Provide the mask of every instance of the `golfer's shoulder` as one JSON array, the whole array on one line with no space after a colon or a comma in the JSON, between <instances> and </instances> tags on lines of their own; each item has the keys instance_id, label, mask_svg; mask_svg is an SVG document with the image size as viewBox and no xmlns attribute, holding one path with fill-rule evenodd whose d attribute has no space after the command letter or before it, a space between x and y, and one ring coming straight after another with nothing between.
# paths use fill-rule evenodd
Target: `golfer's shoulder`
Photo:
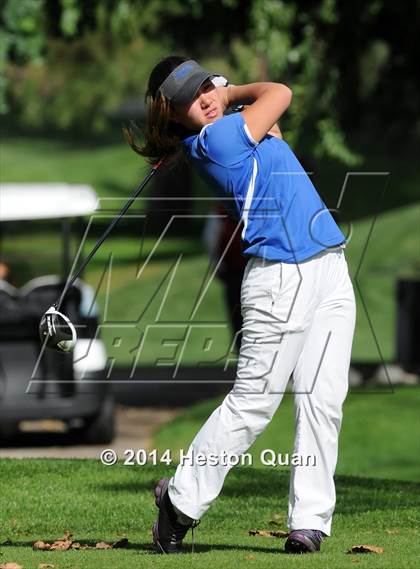
<instances>
[{"instance_id":1,"label":"golfer's shoulder","mask_svg":"<svg viewBox=\"0 0 420 569\"><path fill-rule=\"evenodd\" d=\"M245 121L240 113L235 113L230 115L225 116L211 124L205 125L199 133L197 143L201 152L210 159L222 164L233 164L250 157L258 144L253 140L247 128Z\"/></svg>"}]
</instances>

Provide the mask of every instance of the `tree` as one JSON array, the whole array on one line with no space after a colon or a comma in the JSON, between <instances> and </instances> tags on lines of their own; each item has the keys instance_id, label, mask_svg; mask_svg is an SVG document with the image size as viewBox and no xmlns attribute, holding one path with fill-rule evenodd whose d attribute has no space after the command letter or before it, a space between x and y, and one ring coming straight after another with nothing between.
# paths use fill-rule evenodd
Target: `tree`
<instances>
[{"instance_id":1,"label":"tree","mask_svg":"<svg viewBox=\"0 0 420 569\"><path fill-rule=\"evenodd\" d=\"M6 100L7 80L5 74L6 67L9 62L19 65L23 65L29 61L39 65L42 61L42 54L45 46L44 11L44 0L1 0L0 6L1 10L0 45L0 114L6 113L8 109Z\"/></svg>"},{"instance_id":2,"label":"tree","mask_svg":"<svg viewBox=\"0 0 420 569\"><path fill-rule=\"evenodd\" d=\"M6 88L10 109L24 125L102 133L108 126L107 113L122 99L133 94L142 95L148 73L154 62L168 52L186 53L226 75L234 83L267 79L289 83L293 89L294 99L282 125L294 147L317 156L327 155L349 165L355 164L361 159L348 145L345 134L356 128L368 128L383 133L385 125L394 141L419 136L419 99L420 75L417 70L420 49L417 40L420 13L418 0L399 2L383 0L272 0L90 0L0 0L2 19L0 62L0 112L7 112Z\"/></svg>"}]
</instances>

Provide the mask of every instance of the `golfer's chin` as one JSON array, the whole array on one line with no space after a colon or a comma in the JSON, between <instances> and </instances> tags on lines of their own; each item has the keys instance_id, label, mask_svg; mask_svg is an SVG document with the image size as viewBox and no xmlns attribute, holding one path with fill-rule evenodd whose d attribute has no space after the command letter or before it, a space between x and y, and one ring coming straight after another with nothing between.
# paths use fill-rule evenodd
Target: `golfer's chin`
<instances>
[{"instance_id":1,"label":"golfer's chin","mask_svg":"<svg viewBox=\"0 0 420 569\"><path fill-rule=\"evenodd\" d=\"M218 113L214 116L210 117L205 117L204 121L203 126L214 123L216 121L220 119L223 115Z\"/></svg>"}]
</instances>

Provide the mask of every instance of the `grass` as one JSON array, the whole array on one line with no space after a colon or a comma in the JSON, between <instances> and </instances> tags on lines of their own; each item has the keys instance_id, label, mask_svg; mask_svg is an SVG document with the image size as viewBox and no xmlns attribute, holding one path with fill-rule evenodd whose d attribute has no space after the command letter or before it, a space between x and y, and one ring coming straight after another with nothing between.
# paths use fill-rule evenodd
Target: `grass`
<instances>
[{"instance_id":1,"label":"grass","mask_svg":"<svg viewBox=\"0 0 420 569\"><path fill-rule=\"evenodd\" d=\"M15 137L2 142L0 158L2 182L59 182L92 185L100 197L124 197L133 190L136 181L146 174L148 168L142 158L135 154L125 143L118 143L101 146L89 146L42 138L31 138Z\"/></svg>"},{"instance_id":2,"label":"grass","mask_svg":"<svg viewBox=\"0 0 420 569\"><path fill-rule=\"evenodd\" d=\"M149 169L144 160L130 149L121 133L121 142L102 144L70 141L31 136L9 136L2 143L0 149L0 164L2 181L13 182L59 182L92 184L100 197L124 197L134 187L135 181L142 178ZM364 156L364 162L356 168L358 174L349 178L345 197L340 207L342 219L358 219L373 215L379 207L385 212L418 201L418 179L417 156L414 147L398 148L392 143L375 138L373 143L371 133L358 132L350 138L352 147ZM336 207L348 168L334 160L323 158L307 166L315 175L314 181L328 207ZM203 195L204 188L199 179L194 178L194 188L200 186L198 195ZM372 172L387 172L386 176L372 176Z\"/></svg>"},{"instance_id":3,"label":"grass","mask_svg":"<svg viewBox=\"0 0 420 569\"><path fill-rule=\"evenodd\" d=\"M199 240L170 236L162 241L142 273L137 273L156 243L153 238L131 237L123 236L117 229L114 237L106 242L88 267L84 277L99 293L98 299L104 320L110 324L102 330L107 347L120 365L132 365L134 354L138 354L138 365L154 365L160 357L171 357L175 350L161 344L168 335L181 346L188 334L188 324L205 324L205 328L194 327L181 358L182 365L193 365L199 360L210 364L227 358L231 338L224 305L222 285L217 278L213 279L197 312L190 318L206 277L208 266L208 259ZM396 294L395 289L397 276L414 275L419 245L420 204L382 214L376 221L370 218L354 223L352 238L346 250L346 255L355 290L358 310L352 356L354 361L395 361ZM15 266L21 264L25 282L34 270L33 264L35 258L37 274L54 273L60 266L59 239L49 234L4 238L3 252ZM205 339L211 334L213 339L212 350L205 349ZM118 335L124 339L118 350L114 345L114 340ZM85 248L86 252L94 245L94 239L88 239ZM148 335L145 342L139 347L144 329Z\"/></svg>"},{"instance_id":4,"label":"grass","mask_svg":"<svg viewBox=\"0 0 420 569\"><path fill-rule=\"evenodd\" d=\"M344 405L342 431L341 429L339 458L336 472L340 475L347 475L420 482L420 421L419 417L420 399L420 391L419 387L398 386L393 389L380 387L367 391L350 392ZM186 452L194 436L223 398L219 397L198 403L161 428L156 437L157 447L162 454L165 449L171 449L173 457L178 457L180 448ZM272 421L249 450L254 457L253 466L264 470L273 468L261 464L260 455L264 449L272 449L283 454L293 452L294 428L294 412L293 397L291 393L286 393Z\"/></svg>"},{"instance_id":5,"label":"grass","mask_svg":"<svg viewBox=\"0 0 420 569\"><path fill-rule=\"evenodd\" d=\"M418 435L419 390L411 387L366 394L353 392L346 400L336 481L337 501L332 537L326 541L320 554L313 556L283 557L281 540L249 537L248 529L277 529L269 523L275 513L284 516L287 507L288 473L284 468L263 467L257 459L252 467L237 467L230 472L220 498L213 504L196 533L196 553L178 558L157 556L152 554L150 528L155 516L151 490L160 476L173 474L174 466L153 465L104 467L96 460L2 460L0 472L2 495L0 513L0 564L15 560L25 568L38 568L41 563L52 563L58 569L78 569L160 567L263 567L351 568L417 568L420 563L419 530L420 486ZM342 219L355 219L352 240L346 252L358 299L358 319L352 359L377 362L379 356L375 338L385 359L393 361L395 318L394 284L397 276L415 273L420 247L417 159L392 153L392 157L370 156L361 170L392 172L382 206L383 212L375 224L361 265L361 259L381 192L381 181L366 177L354 179L345 196ZM156 320L156 308L165 299L160 317L165 326L188 322L207 267L207 260L197 241L168 239L147 269L137 278L140 250L138 237L116 237L97 255L85 277L94 286L99 285L110 251L114 254L108 304L103 279L98 301L113 327L103 330L107 346L121 365L130 363L143 331ZM100 196L124 199L149 168L124 143L91 148L42 139L15 138L1 144L2 182L62 182L91 184ZM186 449L193 436L221 399L201 403L162 429L157 438L158 448ZM51 235L32 236L13 240L13 249L1 250L27 264L24 278L29 278L35 264L42 272L57 272L59 253L51 247ZM257 457L263 448L290 450L293 438L293 397L286 395L278 413L251 450ZM76 540L93 543L127 536L131 546L126 550L50 552L34 552L30 546L38 539L55 540L67 530L72 531ZM335 206L344 177L344 168L324 161L318 169L320 191L328 206ZM203 354L203 336L189 336L188 350L182 351L183 363L196 363L198 354L211 360L226 352L229 336L226 328L218 330L212 350ZM214 281L195 317L195 322L226 322L221 285ZM149 364L168 356L159 333L145 342L140 363ZM349 556L345 553L352 545L363 543L384 547L384 555ZM180 251L184 254L173 281L169 272ZM116 334L126 334L118 352L112 343ZM170 330L182 340L186 333L185 327ZM143 259L154 245L149 239L141 254ZM128 331L119 324L133 322ZM171 282L166 297L165 286Z\"/></svg>"},{"instance_id":6,"label":"grass","mask_svg":"<svg viewBox=\"0 0 420 569\"><path fill-rule=\"evenodd\" d=\"M353 345L352 359L359 361L380 361L380 355L387 361L394 361L396 340L395 334L397 309L396 302L396 282L398 278L420 278L420 201L414 204L383 213L378 218L374 216L354 223L351 240L346 249L346 256L356 295L357 309L356 330Z\"/></svg>"},{"instance_id":7,"label":"grass","mask_svg":"<svg viewBox=\"0 0 420 569\"><path fill-rule=\"evenodd\" d=\"M229 356L230 337L221 284L215 279L210 285L198 310L191 316L208 268L208 260L198 232L195 239L169 235L164 239L145 270L138 276L138 267L156 243L148 237L142 244L143 227L140 219L131 238L116 229L112 237L98 253L84 276L99 291L98 302L109 323L102 332L108 349L119 365L132 365L136 357L139 365L155 365L157 359L180 357L182 365L194 365L199 361L217 363ZM358 310L352 358L360 362L395 361L395 325L396 319L395 286L397 277L406 275L419 275L420 233L420 208L411 157L394 155L385 165L391 175L383 203L378 204L383 178L353 177L343 203L344 213L349 203L353 228L346 254L356 291ZM9 181L60 181L92 184L99 196L125 198L148 166L124 144L77 148L73 144L42 139L14 138L1 146L2 179ZM27 280L36 269L36 274L57 272L60 260L58 245L54 248L50 234L31 234L19 239L15 234L9 243L4 239L1 253L13 263L22 263L21 273ZM321 162L319 169L319 186L328 197L327 204L334 207L343 180L344 168ZM363 166L364 171L382 171L379 155L372 155ZM104 272L111 253L113 257L112 274ZM375 220L376 207L383 208L383 213ZM88 251L96 239L90 238L85 246ZM123 338L117 350L115 339ZM178 266L176 262L181 253L183 258ZM164 344L168 336L173 345ZM190 324L204 325L191 329ZM211 350L207 339L212 336ZM347 224L341 226L347 234Z\"/></svg>"},{"instance_id":8,"label":"grass","mask_svg":"<svg viewBox=\"0 0 420 569\"><path fill-rule=\"evenodd\" d=\"M354 361L379 361L383 357L386 362L394 361L395 355L396 298L395 294L396 280L399 276L413 276L419 258L420 244L420 203L383 214L376 220L370 218L354 223L352 238L346 250L350 273L354 284L358 309L352 357ZM160 317L162 321L186 323L190 322L227 323L223 297L223 290L217 278L211 282L198 312L191 318L192 305L198 298L208 270L208 257L196 248L196 254L188 254L190 243L185 241L184 247L168 255L166 262L152 261L148 270L137 280L135 276L135 267L126 265L126 279L111 287L110 295L111 319L118 315L118 321L131 321L134 305L138 315L142 310L142 303L163 285L154 300L158 306L167 287L169 292ZM229 329L225 326L217 329L212 351L203 353L202 339L198 333L187 353L183 353L183 363L193 365L199 357L211 362L227 356L230 339ZM159 337L155 343L144 345L143 362L153 363L153 356L164 338ZM154 323L156 310L149 306L149 317L145 313L136 336L149 324ZM88 279L96 287L98 283L98 264L96 270L87 273ZM183 256L179 266L173 265L181 252ZM104 303L104 294L102 289L99 299ZM119 269L117 266L113 279L117 277ZM109 249L104 249L103 260ZM169 238L163 246L168 247ZM125 363L130 359L124 355Z\"/></svg>"},{"instance_id":9,"label":"grass","mask_svg":"<svg viewBox=\"0 0 420 569\"><path fill-rule=\"evenodd\" d=\"M40 563L50 563L61 569L126 569L144 567L183 567L206 568L210 566L222 568L256 566L276 569L286 563L288 567L335 568L365 567L386 569L418 567L419 557L419 484L405 481L379 481L375 479L347 476L337 476L337 504L332 537L325 542L321 553L311 556L286 556L282 553L283 541L275 538L252 537L247 534L250 529L285 529L284 522L279 526L269 525L274 514L284 514L287 505L288 477L286 472L273 469L260 469L256 477L254 467L237 467L229 473L221 495L204 517L196 533L195 553L178 557L158 556L152 553L150 529L156 514L151 491L159 477L173 473L173 468L158 465L126 466L120 463L112 467L106 467L93 460L3 459L1 471L2 499L0 534L0 544L9 538L11 545L0 545L0 562L13 561L23 565L24 569L37 568ZM130 544L129 549L52 552L33 551L31 547L36 540L51 541L60 538L65 530L72 531L74 540L92 544L103 540L112 542L126 536ZM345 554L351 546L362 543L383 547L385 553L355 556ZM190 552L191 534L185 539L186 549Z\"/></svg>"},{"instance_id":10,"label":"grass","mask_svg":"<svg viewBox=\"0 0 420 569\"><path fill-rule=\"evenodd\" d=\"M265 467L256 459L251 466L233 468L227 477L221 494L204 517L196 533L195 554L190 554L191 534L185 540L187 555L179 557L157 556L152 552L150 529L156 514L151 491L159 477L173 474L180 447L186 449L194 434L221 399L206 401L191 408L161 429L156 439L157 457L156 465L150 457L146 465L124 465L124 455L114 467L105 467L95 460L39 459L2 459L0 473L2 495L0 513L0 563L17 562L26 569L39 567L40 563L49 563L60 569L113 569L183 567L206 568L210 565L222 568L255 566L273 568L286 564L290 567L323 569L330 567L345 569L356 566L371 569L417 568L420 560L420 477L418 453L419 429L418 414L420 390L412 387L399 387L394 390L376 388L376 392L350 394L345 404L339 461L336 478L337 501L332 536L324 542L321 553L311 556L284 556L282 539L248 536L249 529L285 529L289 475L285 467ZM263 448L272 448L279 452L287 452L292 442L293 409L291 395L286 395L276 416L251 449L256 457ZM99 541L114 542L126 536L129 541L128 549L55 552L32 551L32 544L38 540L51 542L61 537L66 530L72 532L75 540L93 545ZM362 543L384 548L384 554L347 555L348 548ZM172 448L172 459L168 465L160 461L166 448Z\"/></svg>"}]
</instances>

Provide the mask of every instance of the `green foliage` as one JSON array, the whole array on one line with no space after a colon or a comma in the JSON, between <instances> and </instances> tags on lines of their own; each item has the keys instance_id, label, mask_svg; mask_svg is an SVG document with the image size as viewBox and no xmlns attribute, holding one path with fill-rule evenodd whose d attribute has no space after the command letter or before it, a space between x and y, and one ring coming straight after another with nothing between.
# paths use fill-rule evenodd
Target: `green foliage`
<instances>
[{"instance_id":1,"label":"green foliage","mask_svg":"<svg viewBox=\"0 0 420 569\"><path fill-rule=\"evenodd\" d=\"M73 130L84 134L105 132L109 126L108 114L118 107L124 97L143 96L144 89L151 63L166 53L168 48L162 43L145 42L143 38L138 36L128 44L114 43L111 39L93 32L71 42L49 39L45 64L41 66L31 63L19 71L15 68L10 70L9 77L13 79L9 89L10 95L17 118L17 124L32 128L49 128L62 131Z\"/></svg>"},{"instance_id":2,"label":"green foliage","mask_svg":"<svg viewBox=\"0 0 420 569\"><path fill-rule=\"evenodd\" d=\"M81 14L79 9L77 5L77 0L61 0L62 14L61 12L60 27L64 36L69 37L73 37L76 33L77 29L77 25Z\"/></svg>"},{"instance_id":3,"label":"green foliage","mask_svg":"<svg viewBox=\"0 0 420 569\"><path fill-rule=\"evenodd\" d=\"M360 164L362 160L361 156L351 151L348 147L345 141L343 132L332 118L325 117L325 118L319 120L317 126L320 137L320 143L315 149L315 156L319 158L325 155L337 159L341 162L350 166L354 166Z\"/></svg>"},{"instance_id":4,"label":"green foliage","mask_svg":"<svg viewBox=\"0 0 420 569\"><path fill-rule=\"evenodd\" d=\"M266 80L284 75L291 49L291 28L296 16L296 6L293 4L287 4L281 1L265 0L254 0L251 12L251 19L250 39L257 52L264 61L266 65L265 74L267 75Z\"/></svg>"},{"instance_id":5,"label":"green foliage","mask_svg":"<svg viewBox=\"0 0 420 569\"><path fill-rule=\"evenodd\" d=\"M6 98L7 80L5 74L7 63L11 60L21 65L30 60L35 65L40 65L42 61L42 54L45 42L45 37L43 33L44 17L43 12L44 0L7 0L2 3L0 38L0 114L6 113L9 109Z\"/></svg>"},{"instance_id":6,"label":"green foliage","mask_svg":"<svg viewBox=\"0 0 420 569\"><path fill-rule=\"evenodd\" d=\"M367 48L360 61L360 80L361 78L360 88L361 96L365 99L372 95L377 85L386 65L390 59L390 46L382 40L374 39Z\"/></svg>"},{"instance_id":7,"label":"green foliage","mask_svg":"<svg viewBox=\"0 0 420 569\"><path fill-rule=\"evenodd\" d=\"M0 52L0 113L10 112L15 123L25 127L103 133L108 127L107 114L126 98L144 94L147 75L156 60L171 52L189 54L224 74L234 83L270 80L288 83L293 89L293 103L282 121L282 128L292 146L301 152L330 157L352 167L361 163L361 157L350 147L347 136L349 131L361 128L388 134L393 141L405 141L419 134L418 61L415 50L408 50L408 38L415 37L415 0L399 3L387 3L383 0L355 0L355 5L334 0L321 0L304 4L285 0L220 0L123 0L87 2L80 0L59 0L55 3L42 0L3 0ZM404 21L404 28L395 26L395 21Z\"/></svg>"},{"instance_id":8,"label":"green foliage","mask_svg":"<svg viewBox=\"0 0 420 569\"><path fill-rule=\"evenodd\" d=\"M327 155L334 158L350 166L361 162L361 157L351 150L348 146L336 112L337 84L340 80L340 74L337 68L328 64L328 41L320 32L320 26L334 27L337 20L337 9L334 0L325 0L315 9L303 11L299 10L297 4L280 1L254 0L250 18L249 40L255 51L252 68L260 67L260 74L254 74L254 79L249 78L249 58L243 56L246 50L240 42L236 42L233 52L245 80L271 80L289 83L293 91L293 103L285 116L283 128L289 142L295 147L303 147L308 136L308 130L316 132L317 140L313 145L317 156Z\"/></svg>"}]
</instances>

